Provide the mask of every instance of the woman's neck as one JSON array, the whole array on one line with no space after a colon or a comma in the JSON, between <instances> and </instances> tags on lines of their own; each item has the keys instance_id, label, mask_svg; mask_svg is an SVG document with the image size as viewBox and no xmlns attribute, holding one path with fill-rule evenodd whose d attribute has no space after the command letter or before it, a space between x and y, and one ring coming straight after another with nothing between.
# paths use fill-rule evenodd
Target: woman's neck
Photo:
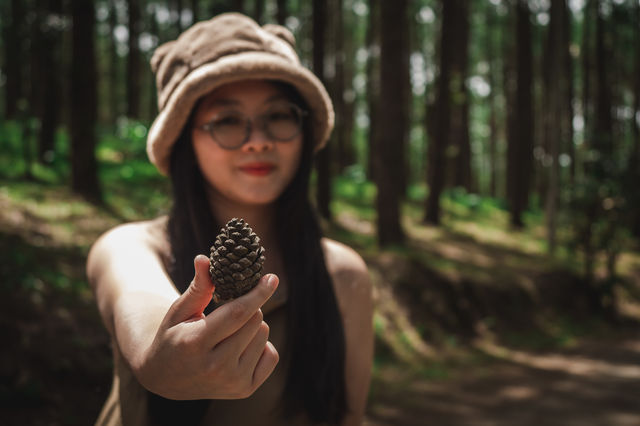
<instances>
[{"instance_id":1,"label":"woman's neck","mask_svg":"<svg viewBox=\"0 0 640 426\"><path fill-rule=\"evenodd\" d=\"M234 202L214 191L210 191L209 196L209 202L212 213L216 222L222 225L226 224L231 218L242 218L262 240L262 244L269 246L275 244L276 231L276 207L275 203L267 205L252 205L242 204Z\"/></svg>"}]
</instances>

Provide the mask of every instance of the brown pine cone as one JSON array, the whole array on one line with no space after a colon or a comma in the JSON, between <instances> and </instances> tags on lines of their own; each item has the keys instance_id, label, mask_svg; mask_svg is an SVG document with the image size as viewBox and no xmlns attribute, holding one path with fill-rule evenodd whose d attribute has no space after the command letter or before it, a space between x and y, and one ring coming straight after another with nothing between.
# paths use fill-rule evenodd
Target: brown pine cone
<instances>
[{"instance_id":1,"label":"brown pine cone","mask_svg":"<svg viewBox=\"0 0 640 426\"><path fill-rule=\"evenodd\" d=\"M210 250L210 265L209 272L215 287L213 299L216 304L221 304L241 296L256 286L262 275L262 268L265 260L264 249L260 244L260 239L243 219L233 218L222 228Z\"/></svg>"}]
</instances>

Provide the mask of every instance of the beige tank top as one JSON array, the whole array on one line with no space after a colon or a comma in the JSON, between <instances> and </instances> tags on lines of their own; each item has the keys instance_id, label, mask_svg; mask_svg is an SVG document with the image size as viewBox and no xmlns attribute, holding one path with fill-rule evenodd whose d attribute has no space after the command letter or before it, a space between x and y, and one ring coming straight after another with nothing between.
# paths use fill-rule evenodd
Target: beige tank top
<instances>
[{"instance_id":1,"label":"beige tank top","mask_svg":"<svg viewBox=\"0 0 640 426\"><path fill-rule=\"evenodd\" d=\"M203 420L202 425L230 426L245 425L302 425L310 423L302 418L298 418L285 421L282 416L282 405L286 376L286 359L281 358L284 351L286 320L286 309L280 307L265 316L265 321L269 324L270 330L269 338L281 355L280 361L273 373L257 391L249 398L238 400L214 400L210 402ZM147 391L138 383L129 367L125 362L116 343L112 341L114 361L114 374L111 392L96 422L96 426L146 426L152 424L147 413Z\"/></svg>"}]
</instances>

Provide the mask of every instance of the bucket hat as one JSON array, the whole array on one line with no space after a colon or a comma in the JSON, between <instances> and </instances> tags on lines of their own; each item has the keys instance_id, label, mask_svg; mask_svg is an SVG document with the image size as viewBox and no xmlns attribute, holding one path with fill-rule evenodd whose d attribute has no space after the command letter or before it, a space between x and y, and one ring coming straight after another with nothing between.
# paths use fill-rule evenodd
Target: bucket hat
<instances>
[{"instance_id":1,"label":"bucket hat","mask_svg":"<svg viewBox=\"0 0 640 426\"><path fill-rule=\"evenodd\" d=\"M285 27L271 24L261 26L247 16L237 13L226 13L196 24L185 31L175 40L160 45L155 51L151 60L151 67L156 76L159 112L150 129L147 140L147 152L150 160L162 174L168 175L172 147L182 131L198 99L220 86L241 80L256 79L277 80L291 84L305 100L309 108L314 148L316 152L326 144L334 125L334 110L326 90L320 80L308 69L302 65L295 49L295 40L292 33Z\"/></svg>"}]
</instances>

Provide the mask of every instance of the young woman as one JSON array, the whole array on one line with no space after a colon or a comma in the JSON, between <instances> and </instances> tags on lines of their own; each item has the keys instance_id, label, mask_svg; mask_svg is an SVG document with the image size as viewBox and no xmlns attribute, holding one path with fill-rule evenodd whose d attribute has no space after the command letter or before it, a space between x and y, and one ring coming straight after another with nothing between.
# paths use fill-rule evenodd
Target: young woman
<instances>
[{"instance_id":1,"label":"young woman","mask_svg":"<svg viewBox=\"0 0 640 426\"><path fill-rule=\"evenodd\" d=\"M242 14L224 14L191 27L176 40L159 47L151 61L157 80L159 113L150 130L147 146L151 161L172 180L174 202L168 217L118 226L101 237L91 249L86 268L104 323L112 338L114 358L114 385L96 424L103 425L190 424L207 425L360 424L364 416L373 352L371 288L365 264L352 249L322 236L307 196L314 152L323 147L333 127L333 110L325 89L315 76L299 63L290 31L275 25L260 26ZM260 237L266 252L265 275L252 291L213 310L209 306L215 286L209 277L207 252L220 228L232 217L243 218Z\"/></svg>"}]
</instances>

